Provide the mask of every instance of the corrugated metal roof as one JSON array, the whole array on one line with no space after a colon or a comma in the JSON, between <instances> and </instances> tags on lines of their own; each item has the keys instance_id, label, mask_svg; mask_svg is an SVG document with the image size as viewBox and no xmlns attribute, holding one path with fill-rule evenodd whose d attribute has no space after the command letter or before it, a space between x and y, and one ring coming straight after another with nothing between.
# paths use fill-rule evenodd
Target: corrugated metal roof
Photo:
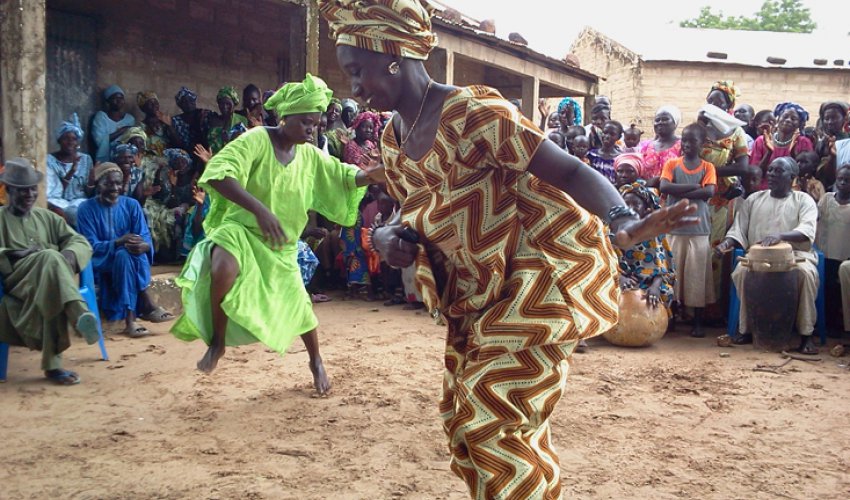
<instances>
[{"instance_id":1,"label":"corrugated metal roof","mask_svg":"<svg viewBox=\"0 0 850 500\"><path fill-rule=\"evenodd\" d=\"M850 36L758 31L743 31L671 27L665 30L653 30L649 33L638 30L626 35L619 35L615 38L588 27L578 35L577 40L585 36L601 35L621 45L645 61L670 61L723 63L770 68L775 67L793 68L850 69Z\"/></svg>"}]
</instances>

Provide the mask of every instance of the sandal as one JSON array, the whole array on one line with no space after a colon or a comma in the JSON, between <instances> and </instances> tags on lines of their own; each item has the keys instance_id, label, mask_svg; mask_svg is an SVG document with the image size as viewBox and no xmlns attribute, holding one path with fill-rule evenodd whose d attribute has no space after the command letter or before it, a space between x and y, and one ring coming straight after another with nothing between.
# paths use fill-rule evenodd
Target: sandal
<instances>
[{"instance_id":1,"label":"sandal","mask_svg":"<svg viewBox=\"0 0 850 500\"><path fill-rule=\"evenodd\" d=\"M47 379L56 384L65 386L76 385L80 383L81 379L77 373L69 370L60 369L56 369L45 372L45 375Z\"/></svg>"},{"instance_id":2,"label":"sandal","mask_svg":"<svg viewBox=\"0 0 850 500\"><path fill-rule=\"evenodd\" d=\"M395 295L388 300L383 303L384 306L391 306L405 304L406 302L404 298L404 297L399 296Z\"/></svg>"},{"instance_id":3,"label":"sandal","mask_svg":"<svg viewBox=\"0 0 850 500\"><path fill-rule=\"evenodd\" d=\"M160 323L170 321L176 318L175 316L161 307L157 307L152 311L140 316L140 319L154 323Z\"/></svg>"},{"instance_id":4,"label":"sandal","mask_svg":"<svg viewBox=\"0 0 850 500\"><path fill-rule=\"evenodd\" d=\"M130 331L124 330L127 336L134 339L141 338L151 335L151 333L146 327L137 325L135 328Z\"/></svg>"},{"instance_id":5,"label":"sandal","mask_svg":"<svg viewBox=\"0 0 850 500\"><path fill-rule=\"evenodd\" d=\"M314 303L319 303L328 302L332 300L331 298L324 294L318 293L314 293L316 294L311 294L311 301Z\"/></svg>"}]
</instances>

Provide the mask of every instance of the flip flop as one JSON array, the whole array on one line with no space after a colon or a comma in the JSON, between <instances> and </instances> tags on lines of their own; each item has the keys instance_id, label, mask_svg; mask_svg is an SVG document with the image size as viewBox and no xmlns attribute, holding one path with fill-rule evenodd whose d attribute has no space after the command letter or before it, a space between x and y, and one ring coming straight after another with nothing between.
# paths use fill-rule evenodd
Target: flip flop
<instances>
[{"instance_id":1,"label":"flip flop","mask_svg":"<svg viewBox=\"0 0 850 500\"><path fill-rule=\"evenodd\" d=\"M311 294L311 299L313 303L317 303L328 302L332 300L331 298L324 294L318 293L316 294Z\"/></svg>"},{"instance_id":2,"label":"flip flop","mask_svg":"<svg viewBox=\"0 0 850 500\"><path fill-rule=\"evenodd\" d=\"M61 369L56 369L44 373L47 379L56 384L65 386L76 385L80 383L81 379L78 374L72 371Z\"/></svg>"},{"instance_id":3,"label":"flip flop","mask_svg":"<svg viewBox=\"0 0 850 500\"><path fill-rule=\"evenodd\" d=\"M148 336L152 333L144 326L135 326L137 327L130 332L126 332L127 336L134 339Z\"/></svg>"},{"instance_id":4,"label":"flip flop","mask_svg":"<svg viewBox=\"0 0 850 500\"><path fill-rule=\"evenodd\" d=\"M157 307L157 308L150 312L140 316L140 319L154 323L160 323L170 321L176 318L175 316L161 307Z\"/></svg>"},{"instance_id":5,"label":"flip flop","mask_svg":"<svg viewBox=\"0 0 850 500\"><path fill-rule=\"evenodd\" d=\"M82 335L88 345L91 345L95 343L99 340L98 321L95 315L91 312L84 312L78 319L75 326L76 331Z\"/></svg>"}]
</instances>

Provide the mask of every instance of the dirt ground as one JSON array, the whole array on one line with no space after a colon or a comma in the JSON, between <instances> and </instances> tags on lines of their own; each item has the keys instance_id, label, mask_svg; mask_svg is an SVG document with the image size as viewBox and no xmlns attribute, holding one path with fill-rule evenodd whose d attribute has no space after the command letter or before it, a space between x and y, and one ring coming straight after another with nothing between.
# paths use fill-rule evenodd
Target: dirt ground
<instances>
[{"instance_id":1,"label":"dirt ground","mask_svg":"<svg viewBox=\"0 0 850 500\"><path fill-rule=\"evenodd\" d=\"M230 349L212 377L194 370L205 346L184 343L167 334L168 324L156 326L157 336L135 340L108 334L109 362L99 361L96 348L77 341L66 354L66 367L78 371L84 382L71 388L45 384L39 370L39 354L13 347L8 382L0 385L0 420L6 424L0 439L0 497L7 499L40 498L191 499L466 499L465 485L448 470L448 456L437 412L444 332L424 314L360 302L347 302L337 299L317 306L325 362L335 388L329 398L313 398L306 351L297 343L283 360L260 345ZM833 358L823 351L821 363L792 361L776 374L752 371L758 365L780 365L780 355L756 352L750 347L717 348L712 337L699 340L675 333L649 349L614 348L601 339L591 341L591 353L575 355L568 390L554 415L554 438L561 457L565 498L608 498L827 499L850 498L850 384L849 357Z\"/></svg>"}]
</instances>

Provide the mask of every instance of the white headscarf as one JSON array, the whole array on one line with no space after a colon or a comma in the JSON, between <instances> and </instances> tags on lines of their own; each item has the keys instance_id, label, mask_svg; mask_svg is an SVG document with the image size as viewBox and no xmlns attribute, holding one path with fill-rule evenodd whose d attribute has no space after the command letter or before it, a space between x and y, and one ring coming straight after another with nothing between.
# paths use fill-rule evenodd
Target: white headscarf
<instances>
[{"instance_id":1,"label":"white headscarf","mask_svg":"<svg viewBox=\"0 0 850 500\"><path fill-rule=\"evenodd\" d=\"M655 114L656 118L660 113L665 113L669 114L672 118L676 127L677 126L681 123L682 114L680 110L675 106L670 104L666 104L658 108Z\"/></svg>"}]
</instances>

